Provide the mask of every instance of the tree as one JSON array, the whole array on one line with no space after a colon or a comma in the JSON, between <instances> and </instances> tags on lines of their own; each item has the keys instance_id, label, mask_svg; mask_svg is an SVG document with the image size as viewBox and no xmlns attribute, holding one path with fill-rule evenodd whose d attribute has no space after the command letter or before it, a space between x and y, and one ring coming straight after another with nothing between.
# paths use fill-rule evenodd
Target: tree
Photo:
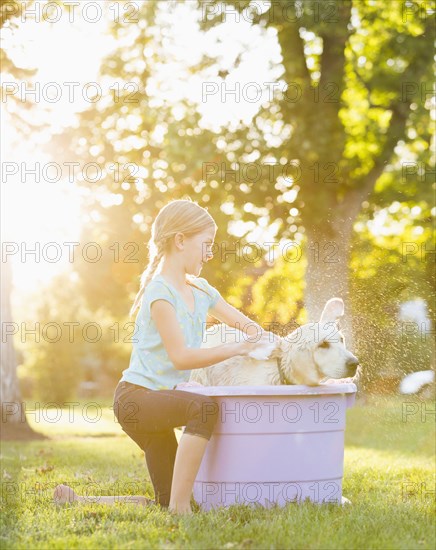
<instances>
[{"instance_id":1,"label":"tree","mask_svg":"<svg viewBox=\"0 0 436 550\"><path fill-rule=\"evenodd\" d=\"M12 281L12 271L10 262L1 262L1 317L2 323L1 360L0 368L1 374L1 391L0 400L2 411L2 422L1 439L14 439L18 438L33 439L42 439L46 437L34 431L29 426L23 407L17 376L17 362L15 350L13 342L13 337L10 331L13 327L10 300Z\"/></svg>"},{"instance_id":2,"label":"tree","mask_svg":"<svg viewBox=\"0 0 436 550\"><path fill-rule=\"evenodd\" d=\"M0 401L2 409L2 427L1 438L9 438L42 439L46 437L33 431L28 424L22 405L21 394L17 377L17 360L12 335L5 335L2 329L1 354L1 363L0 367L1 377L1 390ZM1 311L2 327L12 327L11 297L12 283L12 269L10 261L1 262ZM24 7L22 3L14 1L3 3L0 9L0 30L8 27L13 30L17 24L16 18ZM3 75L7 75L13 78L23 78L32 76L35 71L16 67L3 47L0 52L0 61ZM19 110L14 112L13 119L18 129L27 130L32 126L28 118ZM0 91L3 96L3 81Z\"/></svg>"},{"instance_id":3,"label":"tree","mask_svg":"<svg viewBox=\"0 0 436 550\"><path fill-rule=\"evenodd\" d=\"M264 199L272 202L270 218L282 220L280 235L293 235L286 223L301 223L308 241L305 301L309 319L317 319L325 301L336 294L349 299L349 266L354 224L366 201L379 202L374 196L375 185L394 158L397 145L404 142L408 145L416 139L408 134L408 129L419 124L422 130L421 138L428 152L431 133L429 106L425 92L432 80L432 63L434 38L431 5L425 13L418 2L403 3L393 2L336 0L324 3L304 0L300 3L275 2L262 14L250 10L250 0L221 2L210 0L200 3L203 9L203 28L210 28L220 23L228 6L242 15L249 13L254 25L275 29L282 54L283 78L292 94L283 94L272 105L267 105L255 118L251 132L258 141L265 122L281 121L289 130L281 145L273 151L262 142L260 159L272 154L276 158L297 159L299 168L295 205L299 212L298 220L289 220L289 204L280 199L282 192L271 185L265 193ZM428 185L428 178L414 178L415 190L419 195ZM236 157L242 156L244 150L231 147ZM395 190L404 196L404 190L396 184ZM428 173L430 159L427 154L425 164ZM351 336L351 327L348 319L348 332Z\"/></svg>"},{"instance_id":4,"label":"tree","mask_svg":"<svg viewBox=\"0 0 436 550\"><path fill-rule=\"evenodd\" d=\"M142 3L137 26L118 24L113 28L121 46L103 63L102 76L115 79L121 92L85 112L76 128L51 145L57 159L61 153L81 162L117 163L122 172L115 179L113 167L106 170L98 183L82 182L90 191L88 208L95 215L83 234L111 235L135 242L146 241L154 214L170 198L182 198L186 193L209 207L220 228L217 240L230 248L227 229L232 221L277 223L280 239L293 239L302 234L307 262L305 300L308 320L316 320L326 300L337 294L350 303L349 271L354 225L359 216L389 204L395 194L397 200L410 198L406 186L394 176L402 173L401 147L416 160L413 148L418 141L425 149L421 159L428 174L431 132L428 102L422 92L431 80L434 31L430 16L415 2L406 4L373 0L319 2L306 0L298 3L274 2L262 13L250 13L250 21L264 32L273 31L281 51L281 78L286 87L264 103L249 125L243 124L216 132L202 126L197 104L184 97L171 103L151 92L156 67L167 60L162 43L171 40L171 29L162 15L177 3ZM256 276L270 267L264 262L227 262L221 255L209 276L225 292L252 267ZM198 17L204 32L226 21L215 8L231 7L242 15L250 9L250 0L218 2L213 0L198 3ZM272 161L293 168L293 179L271 178L268 169L253 183L248 177L238 181L237 170L253 158L262 168ZM211 78L213 72L224 85L226 77L242 60L237 56L233 67L221 68L219 60L207 56L200 65L186 69ZM142 270L146 256L144 247L138 263L128 267L116 289L127 288L133 297L138 285L133 276ZM125 309L125 299L95 282L92 299L112 302L120 315ZM102 262L92 270L80 269L87 281L108 281L111 277L109 265ZM425 195L428 178L410 177L415 195ZM208 178L203 172L205 162L215 163L220 169ZM102 190L118 199L113 206L102 205ZM345 322L349 345L351 333L350 317ZM127 83L138 85L134 95ZM375 186L384 177L384 189ZM410 130L416 128L420 132L418 138ZM247 232L239 238L243 245ZM223 211L224 203L233 207Z\"/></svg>"}]
</instances>

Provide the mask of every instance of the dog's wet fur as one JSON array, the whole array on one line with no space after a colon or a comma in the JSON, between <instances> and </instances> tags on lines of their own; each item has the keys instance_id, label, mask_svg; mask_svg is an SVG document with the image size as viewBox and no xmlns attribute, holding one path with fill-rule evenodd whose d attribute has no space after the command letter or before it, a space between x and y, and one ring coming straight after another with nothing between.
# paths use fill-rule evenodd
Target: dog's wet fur
<instances>
[{"instance_id":1,"label":"dog's wet fur","mask_svg":"<svg viewBox=\"0 0 436 550\"><path fill-rule=\"evenodd\" d=\"M345 381L351 381L356 375L359 362L353 354L346 349L344 337L339 328L338 321L344 313L344 304L341 298L332 298L326 304L318 322L303 325L284 337L278 337L278 344L267 360L259 360L244 356L235 356L226 360L205 368L191 370L190 382L198 383L205 386L250 385L271 385L290 384L314 386L324 382ZM248 336L240 330L219 324L206 331L202 347L209 348L232 342L239 342Z\"/></svg>"}]
</instances>

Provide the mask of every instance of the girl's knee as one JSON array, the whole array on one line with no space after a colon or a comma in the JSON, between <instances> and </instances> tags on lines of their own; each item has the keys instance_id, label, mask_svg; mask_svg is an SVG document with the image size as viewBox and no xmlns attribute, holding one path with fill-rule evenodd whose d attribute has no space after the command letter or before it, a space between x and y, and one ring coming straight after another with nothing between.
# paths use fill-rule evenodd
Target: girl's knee
<instances>
[{"instance_id":1,"label":"girl's knee","mask_svg":"<svg viewBox=\"0 0 436 550\"><path fill-rule=\"evenodd\" d=\"M217 403L210 398L205 396L201 396L196 398L191 404L191 409L189 415L190 419L187 424L186 431L193 434L200 435L209 439L211 437L213 430L218 418L219 408Z\"/></svg>"},{"instance_id":2,"label":"girl's knee","mask_svg":"<svg viewBox=\"0 0 436 550\"><path fill-rule=\"evenodd\" d=\"M219 413L219 408L218 403L211 399L205 399L201 405L201 417L200 415L201 422L209 427L211 431L215 425L218 419Z\"/></svg>"}]
</instances>

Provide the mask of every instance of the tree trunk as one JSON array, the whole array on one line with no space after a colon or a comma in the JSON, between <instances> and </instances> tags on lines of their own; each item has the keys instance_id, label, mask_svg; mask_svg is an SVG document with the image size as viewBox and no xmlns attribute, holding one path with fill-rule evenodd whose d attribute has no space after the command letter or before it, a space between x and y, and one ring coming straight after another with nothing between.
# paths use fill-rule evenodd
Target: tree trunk
<instances>
[{"instance_id":1,"label":"tree trunk","mask_svg":"<svg viewBox=\"0 0 436 550\"><path fill-rule=\"evenodd\" d=\"M28 423L24 411L16 371L17 367L17 363L12 334L7 334L6 330L12 327L12 323L11 304L10 300L12 285L12 274L10 262L1 262L1 314L2 328L1 351L1 362L0 367L1 373L0 400L2 416L1 425L1 439L41 439L46 437L38 433L34 432Z\"/></svg>"},{"instance_id":2,"label":"tree trunk","mask_svg":"<svg viewBox=\"0 0 436 550\"><path fill-rule=\"evenodd\" d=\"M351 302L349 294L349 267L351 252L352 220L337 221L329 227L330 231L322 231L306 223L307 247L306 254L308 263L305 278L306 283L305 296L305 305L309 322L318 322L326 302L333 297L338 297L343 299L345 307L345 314L340 320L340 327L345 337L347 348L352 352L354 343L352 327Z\"/></svg>"}]
</instances>

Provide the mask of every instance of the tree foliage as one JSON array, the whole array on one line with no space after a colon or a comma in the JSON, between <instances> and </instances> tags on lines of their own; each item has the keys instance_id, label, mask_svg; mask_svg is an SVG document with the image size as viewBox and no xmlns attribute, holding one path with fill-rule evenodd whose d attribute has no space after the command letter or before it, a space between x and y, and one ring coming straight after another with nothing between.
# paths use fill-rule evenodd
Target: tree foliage
<instances>
[{"instance_id":1,"label":"tree foliage","mask_svg":"<svg viewBox=\"0 0 436 550\"><path fill-rule=\"evenodd\" d=\"M373 0L318 2L303 0L299 3L273 2L268 10L252 15L252 25L275 36L282 58L276 66L278 77L285 85L270 101L263 103L248 126L241 121L215 132L203 125L198 105L185 96L166 102L164 90L156 90L155 72L167 62L172 35L171 24L164 14L178 3L142 2L138 25L117 23L112 30L119 46L103 63L101 78L118 87L80 116L77 125L50 144L52 155L85 164L93 161L104 167L101 178L96 182L78 181L88 191L86 207L89 217L83 231L84 238L110 245L136 243L133 262L126 260L128 248L116 264L111 257L92 266L84 261L78 268L90 309L105 305L116 317L125 315L138 288L138 277L147 263L147 247L152 219L169 198L190 197L208 207L219 227L217 242L223 244L213 265L206 266L203 274L231 300L266 323L278 317L284 322L316 316L316 308L310 307L309 298L320 307L335 292L343 296L356 317L363 311L373 324L382 321L379 298L368 281L377 282L385 302L394 306L408 294L428 298L429 262L420 262L412 269L401 262L401 241L409 237L431 248L431 145L433 138L430 97L427 91L432 80L434 31L430 2L423 13L420 3ZM249 240L250 231L259 222L276 227L276 239L293 239L307 248L296 271L282 261L271 267L265 260L235 262L228 250ZM421 204L422 217L410 216L408 229L381 246L368 231L355 231L355 224L368 224L394 202L409 208ZM197 18L207 40L213 30L225 28L226 20L214 8L231 6L243 16L250 4L249 0L237 2L199 2ZM232 67L210 54L186 69L204 80L215 78L223 84L244 56L237 56ZM295 167L294 178L273 177L267 169L255 182L238 177L240 167L254 161L262 167L270 163ZM322 247L332 241L338 248L339 264L315 263L310 252L314 241ZM267 295L283 305L274 311L261 305ZM205 178L204 167L208 162L220 167L216 174ZM245 230L232 236L232 223L245 221ZM306 314L298 305L302 299L306 305ZM297 291L289 296L289 284ZM415 227L423 227L423 233L414 232ZM297 90L298 100L290 93ZM288 284L278 284L287 277Z\"/></svg>"}]
</instances>

